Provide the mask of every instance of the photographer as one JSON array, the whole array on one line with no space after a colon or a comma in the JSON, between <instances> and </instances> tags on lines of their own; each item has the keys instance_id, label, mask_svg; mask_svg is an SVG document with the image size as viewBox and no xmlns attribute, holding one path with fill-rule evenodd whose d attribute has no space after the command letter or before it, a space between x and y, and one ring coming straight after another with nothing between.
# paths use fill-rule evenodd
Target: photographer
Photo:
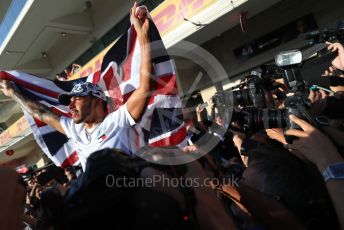
<instances>
[{"instance_id":1,"label":"photographer","mask_svg":"<svg viewBox=\"0 0 344 230\"><path fill-rule=\"evenodd\" d=\"M297 156L312 163L317 166L319 172L325 175L327 170L334 166L338 167L342 171L342 176L332 175L335 177L325 177L326 186L334 205L339 220L342 228L344 228L344 208L342 204L344 203L344 198L342 194L344 193L344 160L337 150L328 138L318 130L316 129L307 122L291 114L290 119L302 128L302 130L294 130L296 129L287 130L286 134L298 137L298 139L294 140L292 144L290 144L284 146Z\"/></svg>"}]
</instances>

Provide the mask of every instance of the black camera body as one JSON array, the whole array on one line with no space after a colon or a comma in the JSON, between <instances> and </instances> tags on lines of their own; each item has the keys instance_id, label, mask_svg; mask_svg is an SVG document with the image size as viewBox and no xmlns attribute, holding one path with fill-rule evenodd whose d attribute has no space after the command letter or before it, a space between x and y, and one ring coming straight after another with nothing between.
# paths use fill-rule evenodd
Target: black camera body
<instances>
[{"instance_id":1,"label":"black camera body","mask_svg":"<svg viewBox=\"0 0 344 230\"><path fill-rule=\"evenodd\" d=\"M303 119L307 119L305 112L311 107L311 103L306 94L304 93L297 93L289 97L286 97L285 102L284 104L287 111L288 116L292 114ZM294 123L290 121L287 127L285 128L290 129L299 129L300 127Z\"/></svg>"},{"instance_id":2,"label":"black camera body","mask_svg":"<svg viewBox=\"0 0 344 230\"><path fill-rule=\"evenodd\" d=\"M217 92L213 97L213 101L216 106L224 105L239 106L245 107L248 106L253 106L259 108L265 108L266 106L265 95L265 91L269 91L273 88L271 79L263 78L262 74L256 71L252 71L237 87L230 89L232 90Z\"/></svg>"},{"instance_id":3,"label":"black camera body","mask_svg":"<svg viewBox=\"0 0 344 230\"><path fill-rule=\"evenodd\" d=\"M266 106L265 98L264 85L263 79L256 77L254 77L249 80L247 84L248 88L248 93L254 107L262 108Z\"/></svg>"}]
</instances>

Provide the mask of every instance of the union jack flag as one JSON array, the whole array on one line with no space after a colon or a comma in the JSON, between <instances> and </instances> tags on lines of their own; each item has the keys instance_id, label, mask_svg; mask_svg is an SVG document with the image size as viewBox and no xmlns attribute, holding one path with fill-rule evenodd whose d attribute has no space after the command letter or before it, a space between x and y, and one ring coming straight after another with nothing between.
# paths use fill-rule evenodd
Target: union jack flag
<instances>
[{"instance_id":1,"label":"union jack flag","mask_svg":"<svg viewBox=\"0 0 344 230\"><path fill-rule=\"evenodd\" d=\"M141 56L140 51L140 45L136 38L136 32L133 26L132 25L110 49L105 56L103 60L101 69L87 77L71 81L55 82L17 71L0 71L0 78L14 81L25 95L46 105L54 112L66 116L70 116L68 107L58 104L58 94L70 90L75 84L84 81L88 81L99 85L110 99L109 108L110 112L114 111L126 102L132 93L139 85ZM156 82L156 86L154 91L150 98L148 106L140 121L129 133L131 142L130 151L133 153L141 147L148 145L153 147L174 146L182 146L186 144L186 133L181 110L182 105L178 93L176 81L176 73L173 62L168 55L154 22L150 21L150 38L152 50L153 76ZM72 141L62 134L24 112L27 117L37 142L47 156L58 166L64 167L78 163L78 158Z\"/></svg>"}]
</instances>

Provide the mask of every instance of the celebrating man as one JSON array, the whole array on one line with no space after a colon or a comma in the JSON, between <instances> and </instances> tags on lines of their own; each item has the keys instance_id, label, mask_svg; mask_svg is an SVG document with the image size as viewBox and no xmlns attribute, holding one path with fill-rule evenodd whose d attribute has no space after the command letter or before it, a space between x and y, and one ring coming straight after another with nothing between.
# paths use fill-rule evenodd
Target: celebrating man
<instances>
[{"instance_id":1,"label":"celebrating man","mask_svg":"<svg viewBox=\"0 0 344 230\"><path fill-rule=\"evenodd\" d=\"M73 140L80 160L83 168L85 169L86 161L88 156L95 151L106 147L113 148L118 148L124 151L128 151L129 142L127 133L130 126L134 125L137 120L139 120L146 109L153 86L150 76L152 71L151 52L149 41L149 22L147 16L147 12L145 8L138 9L136 2L131 10L131 21L137 34L137 38L140 44L141 55L140 78L140 86L135 90L126 103L113 113L108 114L106 106L106 97L102 89L98 86L88 82L75 85L71 92L65 93L59 95L59 100L61 104L68 105L71 111L72 118L67 117L55 114L46 106L25 96L16 88L12 82L4 80L0 80L0 90L7 96L11 97L16 101L30 114L34 117L44 122Z\"/></svg>"}]
</instances>

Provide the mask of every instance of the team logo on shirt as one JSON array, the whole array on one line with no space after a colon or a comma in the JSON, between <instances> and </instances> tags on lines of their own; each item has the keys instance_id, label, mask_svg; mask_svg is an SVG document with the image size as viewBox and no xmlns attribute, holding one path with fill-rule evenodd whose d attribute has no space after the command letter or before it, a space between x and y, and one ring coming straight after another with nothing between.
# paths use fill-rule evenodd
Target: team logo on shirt
<instances>
[{"instance_id":1,"label":"team logo on shirt","mask_svg":"<svg viewBox=\"0 0 344 230\"><path fill-rule=\"evenodd\" d=\"M101 134L100 137L99 135L97 139L99 142L100 143L107 139L107 137L105 133Z\"/></svg>"}]
</instances>

